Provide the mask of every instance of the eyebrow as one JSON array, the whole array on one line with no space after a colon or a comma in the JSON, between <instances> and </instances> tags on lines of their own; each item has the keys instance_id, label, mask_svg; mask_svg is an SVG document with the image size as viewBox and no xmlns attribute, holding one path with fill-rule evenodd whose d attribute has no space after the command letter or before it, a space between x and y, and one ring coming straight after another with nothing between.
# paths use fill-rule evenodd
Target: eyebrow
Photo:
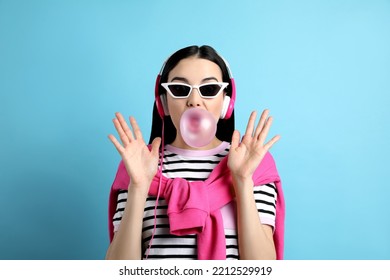
<instances>
[{"instance_id":1,"label":"eyebrow","mask_svg":"<svg viewBox=\"0 0 390 280\"><path fill-rule=\"evenodd\" d=\"M189 82L186 78L182 77L174 77L171 81L171 82L175 81L179 81L187 83L189 83ZM201 83L202 81L202 83L215 80L216 81L218 82L218 79L214 77L209 77L202 79Z\"/></svg>"}]
</instances>

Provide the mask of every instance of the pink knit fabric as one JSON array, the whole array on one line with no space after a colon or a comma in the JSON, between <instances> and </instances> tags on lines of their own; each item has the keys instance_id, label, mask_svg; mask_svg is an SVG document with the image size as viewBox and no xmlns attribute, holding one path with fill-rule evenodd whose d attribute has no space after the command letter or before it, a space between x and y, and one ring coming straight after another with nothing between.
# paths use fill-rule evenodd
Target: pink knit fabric
<instances>
[{"instance_id":1,"label":"pink knit fabric","mask_svg":"<svg viewBox=\"0 0 390 280\"><path fill-rule=\"evenodd\" d=\"M189 182L184 179L179 178L171 179L162 176L162 182L160 188L160 196L164 198L168 204L167 215L168 213L171 234L178 235L197 234L198 259L226 259L226 243L222 217L220 209L234 198L231 192L231 187L232 183L231 179L230 172L227 166L227 156L216 167L211 173L208 179L204 181ZM285 209L284 198L280 179L273 159L270 153L267 153L255 172L253 176L254 185L261 185L269 183L275 183L277 190L276 219L275 224L274 237L277 259L283 259L284 241L284 227ZM113 237L113 229L112 218L115 212L117 197L117 191L121 189L127 190L129 183L129 178L124 165L121 161L111 190L109 201L109 225L110 241ZM157 173L149 189L149 195L156 196L158 191L160 178L160 174Z\"/></svg>"}]
</instances>

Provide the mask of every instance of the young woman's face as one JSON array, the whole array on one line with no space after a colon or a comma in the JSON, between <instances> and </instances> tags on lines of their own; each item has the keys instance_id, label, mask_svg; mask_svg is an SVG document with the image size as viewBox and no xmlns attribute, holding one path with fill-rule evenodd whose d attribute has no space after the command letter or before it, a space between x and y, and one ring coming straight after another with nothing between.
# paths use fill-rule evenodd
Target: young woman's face
<instances>
[{"instance_id":1,"label":"young woman's face","mask_svg":"<svg viewBox=\"0 0 390 280\"><path fill-rule=\"evenodd\" d=\"M191 85L199 85L212 82L223 82L222 77L222 71L216 63L208 60L195 57L190 57L182 60L171 70L168 76L168 82L176 82L185 83ZM212 114L217 123L220 117L225 93L223 92L216 97L211 99L209 98L206 99L201 97L197 89L193 89L188 98L177 99L168 94L167 95L167 106L173 123L177 131L175 142L178 144L183 144L180 132L180 120L181 116L185 110L195 107L207 110Z\"/></svg>"}]
</instances>

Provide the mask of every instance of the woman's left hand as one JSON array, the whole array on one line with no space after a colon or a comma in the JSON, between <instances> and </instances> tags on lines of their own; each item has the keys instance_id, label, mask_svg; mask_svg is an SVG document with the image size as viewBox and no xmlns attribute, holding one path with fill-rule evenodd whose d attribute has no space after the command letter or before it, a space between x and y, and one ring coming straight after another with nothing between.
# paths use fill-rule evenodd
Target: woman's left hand
<instances>
[{"instance_id":1,"label":"woman's left hand","mask_svg":"<svg viewBox=\"0 0 390 280\"><path fill-rule=\"evenodd\" d=\"M269 110L264 110L256 128L255 129L256 111L252 112L249 119L245 134L240 144L240 134L236 129L233 134L231 146L228 158L228 166L232 174L233 180L244 181L252 178L254 172L262 160L269 149L280 139L279 135L274 136L271 140L265 143L266 138L272 123L272 117L268 117Z\"/></svg>"}]
</instances>

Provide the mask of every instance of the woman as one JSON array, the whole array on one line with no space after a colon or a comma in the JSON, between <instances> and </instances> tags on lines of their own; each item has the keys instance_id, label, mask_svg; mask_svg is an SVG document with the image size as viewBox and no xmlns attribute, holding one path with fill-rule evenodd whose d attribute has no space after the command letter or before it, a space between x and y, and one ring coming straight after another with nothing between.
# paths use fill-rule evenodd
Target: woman
<instances>
[{"instance_id":1,"label":"woman","mask_svg":"<svg viewBox=\"0 0 390 280\"><path fill-rule=\"evenodd\" d=\"M272 157L267 151L281 138L277 135L265 144L265 140L272 122L272 117L268 117L268 109L263 112L256 127L256 112L251 113L245 133L240 143L240 133L234 130L234 115L233 111L235 96L234 81L226 61L209 46L192 46L177 51L165 63L156 82L156 101L149 147L145 143L140 130L134 118L130 118L131 130L121 114L117 113L113 121L120 138L121 144L113 135L109 136L122 158L110 195L109 227L112 241L106 255L106 259L147 259L166 258L201 259L281 259L283 255L284 202L279 179ZM180 127L181 116L190 108L197 108L208 111L218 123L216 135L210 142L200 147L192 147L184 140ZM158 162L163 154L163 165ZM162 143L162 153L158 152Z\"/></svg>"}]
</instances>

